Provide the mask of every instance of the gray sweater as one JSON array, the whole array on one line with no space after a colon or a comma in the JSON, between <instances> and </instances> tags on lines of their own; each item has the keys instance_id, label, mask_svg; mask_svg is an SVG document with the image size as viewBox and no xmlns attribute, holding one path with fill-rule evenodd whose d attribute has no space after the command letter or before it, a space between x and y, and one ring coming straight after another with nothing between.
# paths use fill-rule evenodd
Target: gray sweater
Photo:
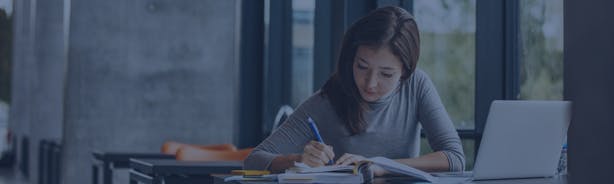
<instances>
[{"instance_id":1,"label":"gray sweater","mask_svg":"<svg viewBox=\"0 0 614 184\"><path fill-rule=\"evenodd\" d=\"M376 102L369 103L370 110L365 113L365 120L368 124L366 132L356 135L350 136L350 132L342 122L334 110L327 97L317 92L300 105L292 115L274 132L254 149L244 162L245 169L251 169L264 170L268 169L273 159L281 155L295 153L302 153L304 145L315 138L307 123L307 116L311 117L315 122L325 143L332 146L335 154L335 160L345 153L358 154L366 157L383 156L393 159L406 158L411 158L419 156L420 146L420 131L422 126L432 149L436 151L442 151L448 159L450 171L460 171L464 170L465 161L460 139L446 111L434 86L426 73L417 69L412 76L394 92Z\"/></svg>"}]
</instances>

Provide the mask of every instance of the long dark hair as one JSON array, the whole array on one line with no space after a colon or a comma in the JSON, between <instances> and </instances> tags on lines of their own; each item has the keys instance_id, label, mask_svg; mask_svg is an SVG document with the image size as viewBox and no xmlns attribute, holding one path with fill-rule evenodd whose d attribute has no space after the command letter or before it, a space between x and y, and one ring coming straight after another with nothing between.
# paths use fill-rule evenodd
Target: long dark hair
<instances>
[{"instance_id":1,"label":"long dark hair","mask_svg":"<svg viewBox=\"0 0 614 184\"><path fill-rule=\"evenodd\" d=\"M322 95L326 95L339 116L353 135L361 133L365 131L367 124L364 119L363 114L368 108L363 101L356 85L353 73L353 64L356 53L359 46L366 46L374 48L380 48L386 45L397 58L403 63L403 73L401 77L401 81L406 81L415 69L419 56L419 47L420 41L418 27L412 15L403 9L398 7L389 6L376 9L360 19L351 25L344 35L335 72L327 81L322 89Z\"/></svg>"}]
</instances>

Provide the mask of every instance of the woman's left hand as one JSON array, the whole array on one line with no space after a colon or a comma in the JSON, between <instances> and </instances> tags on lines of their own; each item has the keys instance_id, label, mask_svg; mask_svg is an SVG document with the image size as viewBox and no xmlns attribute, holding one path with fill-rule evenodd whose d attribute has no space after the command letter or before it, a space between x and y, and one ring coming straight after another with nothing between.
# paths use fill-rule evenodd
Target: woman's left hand
<instances>
[{"instance_id":1,"label":"woman's left hand","mask_svg":"<svg viewBox=\"0 0 614 184\"><path fill-rule=\"evenodd\" d=\"M368 160L364 156L346 153L340 157L335 163L335 165L348 165L359 162L364 160ZM373 172L375 176L382 176L386 174L388 172L382 168L381 167L374 164L372 164L371 167L370 167Z\"/></svg>"},{"instance_id":2,"label":"woman's left hand","mask_svg":"<svg viewBox=\"0 0 614 184\"><path fill-rule=\"evenodd\" d=\"M345 153L335 162L335 165L348 165L359 162L365 160L366 160L366 158L362 156L353 154Z\"/></svg>"}]
</instances>

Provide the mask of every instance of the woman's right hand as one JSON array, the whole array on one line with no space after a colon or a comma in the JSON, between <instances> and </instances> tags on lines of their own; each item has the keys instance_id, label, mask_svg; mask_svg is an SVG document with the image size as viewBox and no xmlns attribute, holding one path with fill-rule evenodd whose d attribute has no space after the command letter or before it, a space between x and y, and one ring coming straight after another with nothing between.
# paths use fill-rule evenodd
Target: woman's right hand
<instances>
[{"instance_id":1,"label":"woman's right hand","mask_svg":"<svg viewBox=\"0 0 614 184\"><path fill-rule=\"evenodd\" d=\"M323 166L329 163L329 161L333 160L334 156L333 147L316 141L311 141L305 145L303 154L302 154L301 158L301 162L311 167L314 167Z\"/></svg>"}]
</instances>

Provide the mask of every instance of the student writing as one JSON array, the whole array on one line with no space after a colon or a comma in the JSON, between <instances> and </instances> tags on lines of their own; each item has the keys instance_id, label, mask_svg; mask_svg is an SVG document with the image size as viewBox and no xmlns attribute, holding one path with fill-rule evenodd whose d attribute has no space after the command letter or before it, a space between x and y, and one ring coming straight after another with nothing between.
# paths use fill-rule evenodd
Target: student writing
<instances>
[{"instance_id":1,"label":"student writing","mask_svg":"<svg viewBox=\"0 0 614 184\"><path fill-rule=\"evenodd\" d=\"M299 162L312 166L325 166L331 159L336 164L344 165L363 160L367 157L382 156L393 159L398 162L426 171L462 171L465 165L465 160L460 140L433 84L426 73L417 68L420 49L420 43L418 27L412 15L398 7L383 7L373 11L353 24L344 35L338 60L336 70L323 87L301 104L291 116L272 134L256 147L244 162L244 168L251 169L270 170L274 172L281 172ZM424 130L430 145L435 152L420 156L420 129ZM324 143L315 141L315 136L308 124L308 117L314 118ZM387 174L385 170L375 166L371 168L376 176Z\"/></svg>"}]
</instances>

